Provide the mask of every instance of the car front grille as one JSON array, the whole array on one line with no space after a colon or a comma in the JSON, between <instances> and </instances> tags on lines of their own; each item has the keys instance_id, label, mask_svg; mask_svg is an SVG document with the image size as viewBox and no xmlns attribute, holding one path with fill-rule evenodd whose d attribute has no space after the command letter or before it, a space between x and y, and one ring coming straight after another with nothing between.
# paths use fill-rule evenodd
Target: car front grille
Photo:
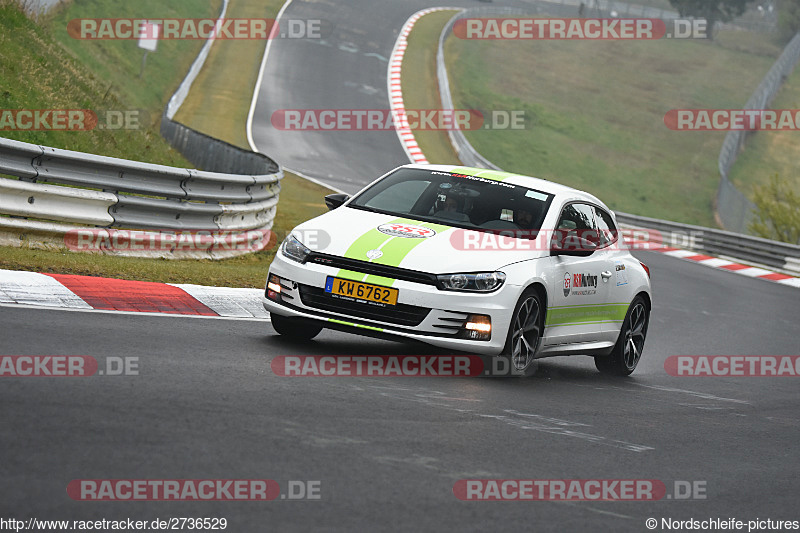
<instances>
[{"instance_id":1,"label":"car front grille","mask_svg":"<svg viewBox=\"0 0 800 533\"><path fill-rule=\"evenodd\" d=\"M365 261L320 253L313 252L307 257L306 262L312 263L359 272L367 274L418 283L437 286L437 279L435 275L427 273Z\"/></svg>"},{"instance_id":2,"label":"car front grille","mask_svg":"<svg viewBox=\"0 0 800 533\"><path fill-rule=\"evenodd\" d=\"M320 288L302 284L298 284L298 289L302 303L309 307L325 311L404 326L418 326L432 310L428 308L403 304L397 304L393 306L381 306L347 300L333 297Z\"/></svg>"}]
</instances>

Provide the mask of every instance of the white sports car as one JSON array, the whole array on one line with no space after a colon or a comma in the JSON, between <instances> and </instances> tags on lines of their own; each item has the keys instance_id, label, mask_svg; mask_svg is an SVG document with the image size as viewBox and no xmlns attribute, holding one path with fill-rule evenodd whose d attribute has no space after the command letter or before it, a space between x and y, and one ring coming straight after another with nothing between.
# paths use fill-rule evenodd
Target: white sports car
<instances>
[{"instance_id":1,"label":"white sports car","mask_svg":"<svg viewBox=\"0 0 800 533\"><path fill-rule=\"evenodd\" d=\"M485 169L439 165L406 165L391 171L351 197L336 193L325 198L330 211L296 227L281 245L269 271L263 303L278 334L309 340L326 327L361 334L413 339L441 347L506 358L516 373L529 373L536 358L574 354L592 355L600 372L629 376L641 357L649 322L651 295L649 268L634 258L622 244L613 214L601 201L587 193L541 179Z\"/></svg>"}]
</instances>

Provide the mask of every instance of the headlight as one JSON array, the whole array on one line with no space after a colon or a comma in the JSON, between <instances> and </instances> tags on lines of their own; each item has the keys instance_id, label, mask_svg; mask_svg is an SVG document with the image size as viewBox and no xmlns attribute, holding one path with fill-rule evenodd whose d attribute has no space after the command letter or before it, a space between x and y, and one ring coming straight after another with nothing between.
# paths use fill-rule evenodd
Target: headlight
<instances>
[{"instance_id":1,"label":"headlight","mask_svg":"<svg viewBox=\"0 0 800 533\"><path fill-rule=\"evenodd\" d=\"M463 273L439 275L437 277L439 288L443 290L486 292L490 292L499 288L506 279L506 275L502 272L490 272L486 273Z\"/></svg>"},{"instance_id":2,"label":"headlight","mask_svg":"<svg viewBox=\"0 0 800 533\"><path fill-rule=\"evenodd\" d=\"M297 262L304 263L307 257L312 252L296 238L291 234L286 237L283 243L281 249L284 255Z\"/></svg>"}]
</instances>

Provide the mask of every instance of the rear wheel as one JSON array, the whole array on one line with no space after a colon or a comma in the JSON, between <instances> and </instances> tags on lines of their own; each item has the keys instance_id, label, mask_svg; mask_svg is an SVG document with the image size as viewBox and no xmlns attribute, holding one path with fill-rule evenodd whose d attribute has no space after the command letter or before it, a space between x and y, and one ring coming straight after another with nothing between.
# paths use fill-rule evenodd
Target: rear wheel
<instances>
[{"instance_id":1,"label":"rear wheel","mask_svg":"<svg viewBox=\"0 0 800 533\"><path fill-rule=\"evenodd\" d=\"M529 287L523 294L515 307L503 354L510 366L511 374L525 376L531 375L535 372L537 365L535 358L541 343L541 338L544 326L544 308L541 297L538 292Z\"/></svg>"},{"instance_id":2,"label":"rear wheel","mask_svg":"<svg viewBox=\"0 0 800 533\"><path fill-rule=\"evenodd\" d=\"M300 318L285 317L274 313L270 313L272 325L276 332L283 336L289 337L294 339L303 340L310 340L320 333L322 326L313 321Z\"/></svg>"},{"instance_id":3,"label":"rear wheel","mask_svg":"<svg viewBox=\"0 0 800 533\"><path fill-rule=\"evenodd\" d=\"M617 341L611 354L607 356L595 356L595 366L601 373L620 376L628 376L634 371L641 357L649 323L649 312L643 296L637 296L632 302L624 321Z\"/></svg>"}]
</instances>

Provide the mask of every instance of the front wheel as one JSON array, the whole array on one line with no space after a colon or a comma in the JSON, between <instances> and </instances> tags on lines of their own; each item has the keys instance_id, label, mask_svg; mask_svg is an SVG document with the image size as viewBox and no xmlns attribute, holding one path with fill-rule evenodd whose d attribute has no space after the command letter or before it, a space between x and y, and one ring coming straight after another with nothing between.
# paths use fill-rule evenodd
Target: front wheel
<instances>
[{"instance_id":1,"label":"front wheel","mask_svg":"<svg viewBox=\"0 0 800 533\"><path fill-rule=\"evenodd\" d=\"M309 340L313 338L321 332L322 326L312 321L300 318L285 317L274 313L270 313L271 323L276 332L283 336L299 340Z\"/></svg>"},{"instance_id":2,"label":"front wheel","mask_svg":"<svg viewBox=\"0 0 800 533\"><path fill-rule=\"evenodd\" d=\"M628 376L634 371L641 357L649 323L649 312L643 296L637 296L633 301L624 320L618 339L610 355L606 356L595 356L595 366L601 373L619 376Z\"/></svg>"},{"instance_id":3,"label":"front wheel","mask_svg":"<svg viewBox=\"0 0 800 533\"><path fill-rule=\"evenodd\" d=\"M531 375L535 372L537 364L535 358L541 342L542 333L544 328L544 308L541 297L538 292L533 289L527 289L520 298L515 308L509 329L505 346L502 355L507 358L512 373L521 376Z\"/></svg>"}]
</instances>

